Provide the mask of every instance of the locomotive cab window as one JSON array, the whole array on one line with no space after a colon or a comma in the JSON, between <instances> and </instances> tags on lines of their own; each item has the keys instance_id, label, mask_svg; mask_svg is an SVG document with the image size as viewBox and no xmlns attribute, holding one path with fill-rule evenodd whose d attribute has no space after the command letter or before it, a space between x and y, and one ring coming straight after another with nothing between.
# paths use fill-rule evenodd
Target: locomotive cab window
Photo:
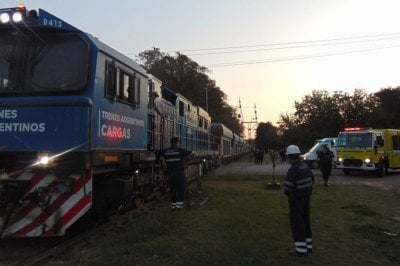
<instances>
[{"instance_id":1,"label":"locomotive cab window","mask_svg":"<svg viewBox=\"0 0 400 266\"><path fill-rule=\"evenodd\" d=\"M4 30L0 39L0 94L4 95L9 94L29 95L40 94L55 94L76 92L85 88L88 84L89 72L89 62L90 48L86 41L80 36L74 33L69 34L56 32L41 31L26 33L26 32L11 30Z\"/></svg>"},{"instance_id":2,"label":"locomotive cab window","mask_svg":"<svg viewBox=\"0 0 400 266\"><path fill-rule=\"evenodd\" d=\"M107 62L106 65L106 74L105 85L106 97L111 98L115 98L117 95L117 89L116 91L117 85L117 70L116 66L112 63L111 62Z\"/></svg>"},{"instance_id":3,"label":"locomotive cab window","mask_svg":"<svg viewBox=\"0 0 400 266\"><path fill-rule=\"evenodd\" d=\"M116 66L115 62L108 62L107 60L105 71L105 94L106 98L112 99L114 101L118 101L126 104L131 105L135 108L138 108L140 104L140 79L139 75L131 73L128 71Z\"/></svg>"},{"instance_id":4,"label":"locomotive cab window","mask_svg":"<svg viewBox=\"0 0 400 266\"><path fill-rule=\"evenodd\" d=\"M122 101L126 102L130 104L134 104L134 96L133 98L134 90L134 84L133 80L134 80L133 76L123 71L120 71L119 80L118 85L119 83L119 89L118 98Z\"/></svg>"},{"instance_id":5,"label":"locomotive cab window","mask_svg":"<svg viewBox=\"0 0 400 266\"><path fill-rule=\"evenodd\" d=\"M184 116L184 103L181 101L179 101L179 114L180 116Z\"/></svg>"},{"instance_id":6,"label":"locomotive cab window","mask_svg":"<svg viewBox=\"0 0 400 266\"><path fill-rule=\"evenodd\" d=\"M141 81L140 77L136 75L135 80L135 89L133 93L132 91L133 100L136 107L136 108L140 107L140 99Z\"/></svg>"}]
</instances>

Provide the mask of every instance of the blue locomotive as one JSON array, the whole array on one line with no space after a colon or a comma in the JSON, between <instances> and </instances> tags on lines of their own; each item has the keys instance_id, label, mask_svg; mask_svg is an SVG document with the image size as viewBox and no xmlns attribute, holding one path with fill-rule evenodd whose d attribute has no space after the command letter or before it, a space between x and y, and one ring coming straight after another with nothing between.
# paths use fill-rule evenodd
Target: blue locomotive
<instances>
[{"instance_id":1,"label":"blue locomotive","mask_svg":"<svg viewBox=\"0 0 400 266\"><path fill-rule=\"evenodd\" d=\"M205 110L193 104L182 95L162 86L162 82L150 74L135 62L97 39L44 10L28 10L23 5L0 10L0 237L42 237L63 235L78 219L89 213L99 213L105 210L117 208L132 201L134 197L145 197L166 187L166 177L156 159L155 150L167 147L171 136L179 136L183 147L195 152L197 160L188 168L188 176L200 176L216 159L248 151L242 139L225 128L215 136L211 134L212 123L211 118ZM222 138L230 144L222 143Z\"/></svg>"}]
</instances>

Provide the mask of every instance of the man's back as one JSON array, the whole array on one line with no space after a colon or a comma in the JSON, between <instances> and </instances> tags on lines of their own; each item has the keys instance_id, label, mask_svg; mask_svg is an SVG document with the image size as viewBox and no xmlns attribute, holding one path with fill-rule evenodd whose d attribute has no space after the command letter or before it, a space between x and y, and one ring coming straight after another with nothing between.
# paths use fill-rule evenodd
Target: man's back
<instances>
[{"instance_id":1,"label":"man's back","mask_svg":"<svg viewBox=\"0 0 400 266\"><path fill-rule=\"evenodd\" d=\"M318 158L319 157L321 162L326 163L331 163L331 162L333 158L334 157L332 152L328 149L323 149L325 150L321 150L318 154Z\"/></svg>"},{"instance_id":2,"label":"man's back","mask_svg":"<svg viewBox=\"0 0 400 266\"><path fill-rule=\"evenodd\" d=\"M292 163L292 164L288 171L286 176L285 189L285 194L290 195L300 196L311 195L314 181L314 176L311 170L307 164L300 160Z\"/></svg>"},{"instance_id":3,"label":"man's back","mask_svg":"<svg viewBox=\"0 0 400 266\"><path fill-rule=\"evenodd\" d=\"M185 157L191 156L189 155L192 154L188 151L180 148L175 147L171 147L161 151L160 156L164 156L166 164L168 170L173 172L180 171L184 171L185 169Z\"/></svg>"}]
</instances>

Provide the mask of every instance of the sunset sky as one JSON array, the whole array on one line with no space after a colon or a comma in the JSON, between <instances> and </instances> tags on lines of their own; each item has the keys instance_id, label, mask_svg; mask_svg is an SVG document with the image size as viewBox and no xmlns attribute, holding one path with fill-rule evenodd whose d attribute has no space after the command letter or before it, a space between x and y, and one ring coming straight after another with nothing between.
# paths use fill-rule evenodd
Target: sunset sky
<instances>
[{"instance_id":1,"label":"sunset sky","mask_svg":"<svg viewBox=\"0 0 400 266\"><path fill-rule=\"evenodd\" d=\"M258 114L258 122L271 122L275 124L282 113L292 113L294 102L299 101L313 90L344 91L352 94L355 89L364 89L369 93L376 92L383 88L400 86L400 27L399 19L400 1L396 0L227 0L160 0L90 1L33 0L22 2L30 9L42 8L75 26L93 35L118 50L134 58L139 52L156 47L172 55L177 51L187 55L196 62L210 69L209 75L228 96L229 103L236 107L241 99L245 121L254 118L254 104ZM1 0L0 8L15 6L19 1Z\"/></svg>"}]
</instances>

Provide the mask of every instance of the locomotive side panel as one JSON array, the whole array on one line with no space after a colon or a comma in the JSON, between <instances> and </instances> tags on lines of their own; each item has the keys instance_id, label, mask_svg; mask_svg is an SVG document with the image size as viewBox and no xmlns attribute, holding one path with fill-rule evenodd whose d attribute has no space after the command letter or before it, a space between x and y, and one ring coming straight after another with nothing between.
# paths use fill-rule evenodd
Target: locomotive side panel
<instances>
[{"instance_id":1,"label":"locomotive side panel","mask_svg":"<svg viewBox=\"0 0 400 266\"><path fill-rule=\"evenodd\" d=\"M93 99L94 103L93 113L92 146L93 149L110 149L127 150L132 149L141 150L145 150L148 144L147 133L148 124L147 117L147 107L148 103L147 92L147 77L135 70L132 66L128 66L103 53L99 53L96 71L96 80Z\"/></svg>"}]
</instances>

